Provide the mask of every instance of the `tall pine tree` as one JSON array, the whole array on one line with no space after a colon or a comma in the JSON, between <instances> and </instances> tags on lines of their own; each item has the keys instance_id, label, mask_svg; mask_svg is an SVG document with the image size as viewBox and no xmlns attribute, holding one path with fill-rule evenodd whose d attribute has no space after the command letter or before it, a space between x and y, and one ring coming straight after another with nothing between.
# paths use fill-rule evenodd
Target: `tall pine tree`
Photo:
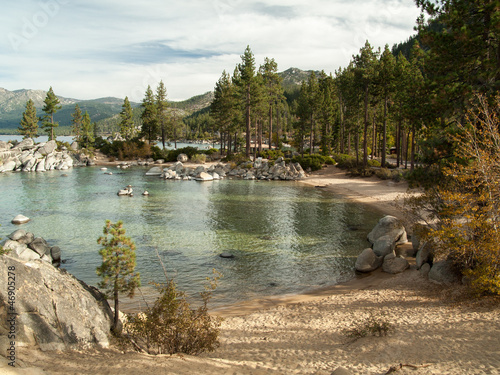
<instances>
[{"instance_id":1,"label":"tall pine tree","mask_svg":"<svg viewBox=\"0 0 500 375\"><path fill-rule=\"evenodd\" d=\"M135 133L135 127L133 119L133 114L131 105L127 96L126 98L125 96L124 103L122 106L122 110L120 113L120 118L121 120L119 125L120 127L120 133L123 138L128 141L134 137Z\"/></svg>"},{"instance_id":2,"label":"tall pine tree","mask_svg":"<svg viewBox=\"0 0 500 375\"><path fill-rule=\"evenodd\" d=\"M167 109L169 105L167 101L167 93L166 88L162 80L161 80L157 88L156 99L157 121L159 127L162 143L163 149L165 146L166 140L168 136L168 123L169 121Z\"/></svg>"},{"instance_id":3,"label":"tall pine tree","mask_svg":"<svg viewBox=\"0 0 500 375\"><path fill-rule=\"evenodd\" d=\"M60 125L56 122L54 122L54 114L63 107L59 106L60 102L54 92L51 86L44 100L45 105L42 109L45 113L42 120L42 128L46 131L49 136L49 140L55 140L56 137L54 133L54 129Z\"/></svg>"},{"instance_id":4,"label":"tall pine tree","mask_svg":"<svg viewBox=\"0 0 500 375\"><path fill-rule=\"evenodd\" d=\"M75 138L76 142L81 143L82 122L83 119L82 112L78 104L76 104L75 107L75 111L72 115L73 131L75 135Z\"/></svg>"},{"instance_id":5,"label":"tall pine tree","mask_svg":"<svg viewBox=\"0 0 500 375\"><path fill-rule=\"evenodd\" d=\"M20 134L24 136L23 139L30 138L34 139L34 138L38 137L38 124L39 118L37 117L36 110L34 103L30 98L26 104L26 109L24 113L23 112L23 117L20 123L21 126L18 129Z\"/></svg>"}]
</instances>

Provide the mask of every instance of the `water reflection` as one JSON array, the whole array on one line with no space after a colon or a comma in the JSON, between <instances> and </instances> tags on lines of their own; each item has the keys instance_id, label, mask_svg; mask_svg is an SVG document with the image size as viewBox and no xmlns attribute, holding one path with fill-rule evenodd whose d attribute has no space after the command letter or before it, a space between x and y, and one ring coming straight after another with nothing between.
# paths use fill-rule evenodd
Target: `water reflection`
<instances>
[{"instance_id":1,"label":"water reflection","mask_svg":"<svg viewBox=\"0 0 500 375\"><path fill-rule=\"evenodd\" d=\"M109 168L113 175L104 174L99 168L84 168L61 172L1 174L0 179L1 238L16 229L9 221L20 212L33 220L22 228L48 239L50 243L61 247L68 271L90 284L95 285L99 281L94 271L101 261L96 240L101 234L106 219L123 221L127 232L137 244L137 267L142 276L143 285L164 280L163 270L157 257L159 253L170 277L175 277L180 288L194 294L202 289L202 284L215 268L224 274L215 298L219 303L224 304L264 295L294 293L336 282L351 276L354 258L365 245L366 234L379 218L379 213L367 211L365 207L346 202L323 191L291 182L269 182L226 180L200 183L193 181L167 181L144 175L146 168L133 168L126 170ZM117 190L130 184L134 188L135 197L117 197ZM218 256L222 251L235 254L235 259L224 259ZM151 196L145 197L140 194L147 189ZM348 230L357 226L357 231Z\"/></svg>"}]
</instances>

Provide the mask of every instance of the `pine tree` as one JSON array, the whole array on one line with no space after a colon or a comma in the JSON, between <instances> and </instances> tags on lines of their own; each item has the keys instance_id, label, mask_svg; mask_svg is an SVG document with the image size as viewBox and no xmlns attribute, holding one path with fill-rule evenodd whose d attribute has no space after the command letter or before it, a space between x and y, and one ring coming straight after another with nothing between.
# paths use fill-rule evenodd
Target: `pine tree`
<instances>
[{"instance_id":1,"label":"pine tree","mask_svg":"<svg viewBox=\"0 0 500 375\"><path fill-rule=\"evenodd\" d=\"M20 134L24 136L23 139L30 138L34 139L34 138L38 137L38 123L39 119L36 114L36 109L33 102L30 98L26 104L26 109L24 113L23 112L23 117L20 123L21 126L18 129Z\"/></svg>"},{"instance_id":2,"label":"pine tree","mask_svg":"<svg viewBox=\"0 0 500 375\"><path fill-rule=\"evenodd\" d=\"M49 136L49 140L55 140L54 128L59 126L58 122L54 122L54 115L58 110L62 108L60 105L60 101L54 93L51 86L44 100L45 106L41 109L46 113L43 117L42 124L42 128L46 131Z\"/></svg>"},{"instance_id":3,"label":"pine tree","mask_svg":"<svg viewBox=\"0 0 500 375\"><path fill-rule=\"evenodd\" d=\"M168 114L167 109L169 105L167 101L167 93L166 88L162 80L161 80L157 88L156 99L157 121L161 135L162 145L164 149L165 147L166 140L168 136Z\"/></svg>"},{"instance_id":4,"label":"pine tree","mask_svg":"<svg viewBox=\"0 0 500 375\"><path fill-rule=\"evenodd\" d=\"M135 244L130 237L125 236L126 231L123 227L123 222L119 221L114 224L107 219L103 231L104 236L99 237L97 241L103 247L99 252L102 258L102 264L96 270L97 275L101 277L102 281L97 285L101 288L105 289L107 298L114 298L114 322L113 326L114 330L118 330L119 314L119 293L126 293L129 298L133 297L136 288L140 286L140 274L135 272L136 262Z\"/></svg>"},{"instance_id":5,"label":"pine tree","mask_svg":"<svg viewBox=\"0 0 500 375\"><path fill-rule=\"evenodd\" d=\"M395 89L395 69L396 61L392 53L387 44L380 58L378 70L378 78L379 86L381 86L383 99L384 109L382 136L382 156L381 165L384 169L386 165L387 143L387 131L388 109L390 99Z\"/></svg>"},{"instance_id":6,"label":"pine tree","mask_svg":"<svg viewBox=\"0 0 500 375\"><path fill-rule=\"evenodd\" d=\"M267 102L268 110L269 141L269 149L272 149L273 119L273 107L277 108L281 101L284 99L282 83L282 78L278 74L278 66L274 59L270 59L266 57L259 70L262 76L263 80L265 100Z\"/></svg>"},{"instance_id":7,"label":"pine tree","mask_svg":"<svg viewBox=\"0 0 500 375\"><path fill-rule=\"evenodd\" d=\"M154 94L150 86L148 85L142 105L143 111L141 115L142 123L141 135L147 138L150 144L156 140L158 136L158 124L157 107L155 101Z\"/></svg>"},{"instance_id":8,"label":"pine tree","mask_svg":"<svg viewBox=\"0 0 500 375\"><path fill-rule=\"evenodd\" d=\"M231 154L231 147L230 143L231 135L235 129L235 123L234 119L236 110L236 105L235 88L229 74L224 70L214 89L214 97L210 106L210 115L215 121L216 130L221 134L221 150L225 150L226 143L223 141L227 138L228 153Z\"/></svg>"},{"instance_id":9,"label":"pine tree","mask_svg":"<svg viewBox=\"0 0 500 375\"><path fill-rule=\"evenodd\" d=\"M244 53L241 57L242 63L238 65L239 76L235 80L239 93L239 97L243 105L244 111L246 138L246 157L250 158L251 140L251 119L253 109L255 109L259 89L256 76L255 65L255 58L249 46L247 46ZM233 76L234 79L237 76Z\"/></svg>"},{"instance_id":10,"label":"pine tree","mask_svg":"<svg viewBox=\"0 0 500 375\"><path fill-rule=\"evenodd\" d=\"M94 132L94 126L91 122L90 114L86 111L84 115L82 120L81 135L81 146L84 148L91 148L93 145L95 141Z\"/></svg>"},{"instance_id":11,"label":"pine tree","mask_svg":"<svg viewBox=\"0 0 500 375\"><path fill-rule=\"evenodd\" d=\"M75 107L75 111L72 115L73 131L75 135L75 138L76 142L80 143L81 142L82 122L83 118L82 116L82 112L78 104L76 104Z\"/></svg>"},{"instance_id":12,"label":"pine tree","mask_svg":"<svg viewBox=\"0 0 500 375\"><path fill-rule=\"evenodd\" d=\"M378 72L377 67L377 57L378 53L374 52L372 47L368 41L366 41L365 46L360 49L360 53L354 57L356 83L363 94L364 104L364 116L363 139L363 166L366 167L368 163L368 142L369 110L369 103L370 97L373 93L376 77Z\"/></svg>"},{"instance_id":13,"label":"pine tree","mask_svg":"<svg viewBox=\"0 0 500 375\"><path fill-rule=\"evenodd\" d=\"M132 107L127 96L126 98L125 96L124 103L122 106L122 111L120 112L120 116L121 120L119 125L120 127L120 133L123 138L128 141L134 137L135 133L135 127L133 119Z\"/></svg>"},{"instance_id":14,"label":"pine tree","mask_svg":"<svg viewBox=\"0 0 500 375\"><path fill-rule=\"evenodd\" d=\"M335 94L335 87L332 75L326 75L324 71L322 71L319 80L319 105L318 121L320 126L321 138L321 150L323 155L330 155L333 138L333 127L335 119L336 105L334 100Z\"/></svg>"}]
</instances>

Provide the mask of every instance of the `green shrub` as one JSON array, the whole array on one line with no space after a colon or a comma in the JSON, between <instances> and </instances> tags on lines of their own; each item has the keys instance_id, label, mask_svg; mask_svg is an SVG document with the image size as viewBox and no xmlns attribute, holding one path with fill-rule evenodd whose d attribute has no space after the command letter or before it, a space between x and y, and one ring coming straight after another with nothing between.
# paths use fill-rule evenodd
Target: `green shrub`
<instances>
[{"instance_id":1,"label":"green shrub","mask_svg":"<svg viewBox=\"0 0 500 375\"><path fill-rule=\"evenodd\" d=\"M381 165L380 161L376 159L371 159L373 160L368 160L368 166L371 167L381 167Z\"/></svg>"},{"instance_id":2,"label":"green shrub","mask_svg":"<svg viewBox=\"0 0 500 375\"><path fill-rule=\"evenodd\" d=\"M301 165L304 170L311 169L311 171L316 171L322 169L324 164L328 164L332 165L336 162L330 157L317 154L311 155L304 155L303 157L299 156L294 157L290 160L294 163L298 163L297 162Z\"/></svg>"},{"instance_id":3,"label":"green shrub","mask_svg":"<svg viewBox=\"0 0 500 375\"><path fill-rule=\"evenodd\" d=\"M392 178L392 174L391 171L386 168L382 168L378 170L377 170L375 174L377 174L375 175L381 179L385 180L390 179Z\"/></svg>"},{"instance_id":4,"label":"green shrub","mask_svg":"<svg viewBox=\"0 0 500 375\"><path fill-rule=\"evenodd\" d=\"M206 163L207 154L196 154L191 157L191 162L198 164L202 164Z\"/></svg>"},{"instance_id":5,"label":"green shrub","mask_svg":"<svg viewBox=\"0 0 500 375\"><path fill-rule=\"evenodd\" d=\"M223 157L222 161L227 162L233 162L237 165L250 160L244 155L246 154L239 153L238 154L234 154L228 155L224 158Z\"/></svg>"},{"instance_id":6,"label":"green shrub","mask_svg":"<svg viewBox=\"0 0 500 375\"><path fill-rule=\"evenodd\" d=\"M163 284L155 284L160 294L152 307L147 309L146 312L129 316L125 329L136 345L146 347L146 351L151 354L171 354L181 353L195 355L203 352L215 350L220 344L218 339L220 332L221 318L210 316L207 305L215 288L220 275L215 272L215 277L209 280L209 284L201 294L203 304L194 310L187 301L185 293L177 290L176 283L172 279Z\"/></svg>"},{"instance_id":7,"label":"green shrub","mask_svg":"<svg viewBox=\"0 0 500 375\"><path fill-rule=\"evenodd\" d=\"M261 157L265 159L274 160L278 159L280 157L284 157L284 155L283 151L279 150L263 150L263 151L258 153L257 156Z\"/></svg>"}]
</instances>

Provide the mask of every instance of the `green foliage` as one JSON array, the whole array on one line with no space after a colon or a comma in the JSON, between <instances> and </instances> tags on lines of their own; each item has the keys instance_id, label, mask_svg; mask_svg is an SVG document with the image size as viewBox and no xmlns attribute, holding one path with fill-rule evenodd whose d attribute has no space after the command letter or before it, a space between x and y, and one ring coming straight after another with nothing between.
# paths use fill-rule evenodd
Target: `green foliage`
<instances>
[{"instance_id":1,"label":"green foliage","mask_svg":"<svg viewBox=\"0 0 500 375\"><path fill-rule=\"evenodd\" d=\"M126 141L130 141L135 136L136 132L133 116L132 108L130 103L128 97L125 97L123 107L122 105L122 110L120 113L120 118L121 120L119 125L120 127L120 134Z\"/></svg>"},{"instance_id":2,"label":"green foliage","mask_svg":"<svg viewBox=\"0 0 500 375\"><path fill-rule=\"evenodd\" d=\"M152 307L148 308L145 312L130 316L126 325L126 329L130 337L134 339L137 345L144 345L148 353L169 354L183 353L193 355L208 351L213 351L220 345L218 339L220 332L221 318L211 316L208 312L208 303L216 286L220 274L216 274L213 279L208 279L209 283L204 292L200 293L203 302L200 307L193 309L187 301L185 293L178 290L175 282L171 279L162 284L155 284L160 294Z\"/></svg>"},{"instance_id":3,"label":"green foliage","mask_svg":"<svg viewBox=\"0 0 500 375\"><path fill-rule=\"evenodd\" d=\"M30 98L26 104L26 111L23 113L23 117L20 123L20 127L18 129L20 134L24 136L23 138L30 138L35 139L38 135L38 126L39 118L37 117L36 110L34 103Z\"/></svg>"},{"instance_id":4,"label":"green foliage","mask_svg":"<svg viewBox=\"0 0 500 375\"><path fill-rule=\"evenodd\" d=\"M126 231L123 227L123 222L119 221L114 224L107 219L103 231L104 236L98 238L97 243L102 245L102 249L99 252L102 258L102 264L96 270L97 275L102 279L98 286L105 290L106 296L114 299L115 310L114 321L114 329L118 329L119 299L119 293L125 293L129 297L133 297L136 288L140 286L140 274L135 272L136 262L135 245L130 237L125 236Z\"/></svg>"},{"instance_id":5,"label":"green foliage","mask_svg":"<svg viewBox=\"0 0 500 375\"><path fill-rule=\"evenodd\" d=\"M49 136L49 140L55 140L54 128L58 127L59 125L56 121L55 123L53 117L56 112L62 108L59 104L60 102L53 90L51 86L44 100L45 105L42 109L45 113L42 120L42 128L46 131Z\"/></svg>"},{"instance_id":6,"label":"green foliage","mask_svg":"<svg viewBox=\"0 0 500 375\"><path fill-rule=\"evenodd\" d=\"M235 166L240 164L244 162L248 162L250 160L246 155L241 153L236 153L238 154L231 154L222 159L223 162L232 162Z\"/></svg>"},{"instance_id":7,"label":"green foliage","mask_svg":"<svg viewBox=\"0 0 500 375\"><path fill-rule=\"evenodd\" d=\"M4 249L3 246L0 245L0 256L3 255L7 254L12 250L8 249ZM1 238L0 238L1 241L3 239Z\"/></svg>"},{"instance_id":8,"label":"green foliage","mask_svg":"<svg viewBox=\"0 0 500 375\"><path fill-rule=\"evenodd\" d=\"M423 195L407 198L405 202L414 221L428 222L429 230L424 239L432 244L438 257L452 260L457 268L469 278L472 289L478 294L500 294L500 250L498 246L500 239L500 172L498 168L500 164L500 96L496 97L494 104L489 104L484 97L479 95L466 115L466 124L459 126L460 133L455 137L456 147L453 154L457 159L467 162L454 163L442 168L443 177L439 184L428 187Z\"/></svg>"},{"instance_id":9,"label":"green foliage","mask_svg":"<svg viewBox=\"0 0 500 375\"><path fill-rule=\"evenodd\" d=\"M145 159L151 157L153 154L152 147L146 142L141 141L138 139L134 139L130 141L117 141L109 142L101 138L100 138L95 142L95 147L108 157L113 157L120 160L124 160Z\"/></svg>"},{"instance_id":10,"label":"green foliage","mask_svg":"<svg viewBox=\"0 0 500 375\"><path fill-rule=\"evenodd\" d=\"M317 154L312 154L314 155L297 156L291 159L293 163L297 163L297 162L301 165L304 170L311 169L312 171L316 171L322 169L323 165L327 164L332 165L336 162L330 157Z\"/></svg>"},{"instance_id":11,"label":"green foliage","mask_svg":"<svg viewBox=\"0 0 500 375\"><path fill-rule=\"evenodd\" d=\"M280 157L284 157L284 155L283 151L279 150L263 150L256 155L259 157L261 157L265 159L274 160L278 159Z\"/></svg>"},{"instance_id":12,"label":"green foliage","mask_svg":"<svg viewBox=\"0 0 500 375\"><path fill-rule=\"evenodd\" d=\"M207 155L205 154L196 154L191 157L191 162L199 164L203 164L206 163L206 159Z\"/></svg>"},{"instance_id":13,"label":"green foliage","mask_svg":"<svg viewBox=\"0 0 500 375\"><path fill-rule=\"evenodd\" d=\"M376 317L370 314L370 316L359 321L355 323L354 327L344 330L344 335L351 339L357 340L357 339L369 336L385 336L392 330L392 326L387 320L382 317Z\"/></svg>"}]
</instances>

